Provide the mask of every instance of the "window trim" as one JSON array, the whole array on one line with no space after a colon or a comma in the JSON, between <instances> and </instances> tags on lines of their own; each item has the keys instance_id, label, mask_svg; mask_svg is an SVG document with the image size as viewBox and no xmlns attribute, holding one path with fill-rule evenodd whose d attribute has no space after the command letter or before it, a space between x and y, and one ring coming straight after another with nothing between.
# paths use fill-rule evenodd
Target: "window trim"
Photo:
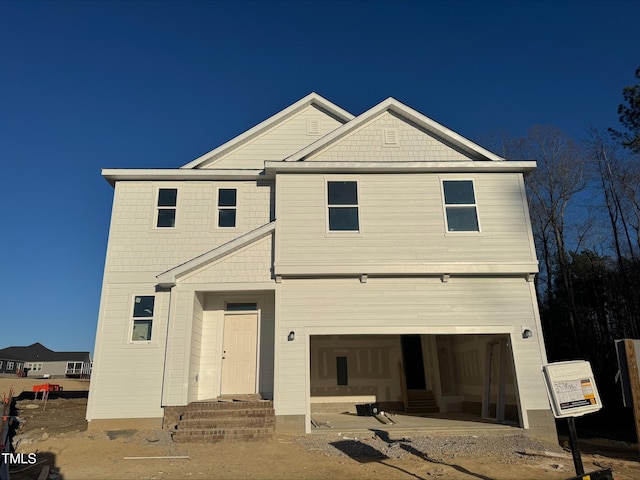
<instances>
[{"instance_id":1,"label":"window trim","mask_svg":"<svg viewBox=\"0 0 640 480\"><path fill-rule=\"evenodd\" d=\"M225 230L230 230L238 228L239 223L239 219L238 215L239 207L240 190L237 186L233 187L223 186L217 186L215 194L216 205L215 224L215 228ZM236 193L235 204L234 206L220 206L220 200L219 196L221 190L235 190ZM235 221L233 226L220 226L220 210L235 210Z\"/></svg>"},{"instance_id":2,"label":"window trim","mask_svg":"<svg viewBox=\"0 0 640 480\"><path fill-rule=\"evenodd\" d=\"M178 206L180 203L180 189L176 186L157 186L155 190L155 199L153 223L154 230L167 231L175 230L178 225ZM176 200L174 206L163 206L159 205L160 199L160 190L176 190ZM173 210L174 213L173 226L158 226L158 223L160 210Z\"/></svg>"},{"instance_id":3,"label":"window trim","mask_svg":"<svg viewBox=\"0 0 640 480\"><path fill-rule=\"evenodd\" d=\"M76 361L67 361L66 363L65 374L82 374L83 372L84 362ZM69 368L70 363L74 367ZM75 366L79 364L79 369Z\"/></svg>"},{"instance_id":4,"label":"window trim","mask_svg":"<svg viewBox=\"0 0 640 480\"><path fill-rule=\"evenodd\" d=\"M131 298L131 303L129 311L130 312L129 319L130 326L128 332L128 343L140 345L141 344L150 344L153 338L154 326L156 317L157 301L157 295L151 294L134 294ZM153 311L151 317L138 317L134 316L136 299L138 297L154 297ZM135 321L151 321L151 333L149 339L139 340L133 340Z\"/></svg>"},{"instance_id":5,"label":"window trim","mask_svg":"<svg viewBox=\"0 0 640 480\"><path fill-rule=\"evenodd\" d=\"M33 372L39 372L43 370L43 363L41 362L32 362L28 363L26 368Z\"/></svg>"},{"instance_id":6,"label":"window trim","mask_svg":"<svg viewBox=\"0 0 640 480\"><path fill-rule=\"evenodd\" d=\"M478 202L477 191L474 178L440 178L441 194L443 209L443 214L445 231L445 235L478 235L482 233L482 229L480 220L480 216ZM449 208L455 209L458 208L468 208L473 207L475 211L478 228L477 230L450 230L449 228L447 212ZM473 190L474 200L475 203L471 204L447 204L445 196L445 188L444 186L445 182L471 182Z\"/></svg>"},{"instance_id":7,"label":"window trim","mask_svg":"<svg viewBox=\"0 0 640 480\"><path fill-rule=\"evenodd\" d=\"M347 178L343 177L324 177L324 193L325 215L325 234L332 237L341 236L355 237L353 236L362 236L363 228L362 229L361 200L361 192L360 187L361 179L352 177ZM352 182L356 184L357 203L331 206L329 203L329 182ZM358 230L330 230L330 208L353 208L357 208L358 222Z\"/></svg>"}]
</instances>

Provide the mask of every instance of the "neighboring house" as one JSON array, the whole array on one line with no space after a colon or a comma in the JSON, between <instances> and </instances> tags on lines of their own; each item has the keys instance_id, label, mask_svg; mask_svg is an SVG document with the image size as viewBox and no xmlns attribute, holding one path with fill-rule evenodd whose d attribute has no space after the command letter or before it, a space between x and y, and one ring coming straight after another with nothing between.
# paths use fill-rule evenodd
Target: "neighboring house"
<instances>
[{"instance_id":1,"label":"neighboring house","mask_svg":"<svg viewBox=\"0 0 640 480\"><path fill-rule=\"evenodd\" d=\"M7 366L8 360L2 361L4 370L0 367L0 373L14 373L22 376L48 378L89 378L91 371L91 360L89 352L55 352L38 343L27 346L13 346L0 350L0 359L7 358L19 359L20 364L18 368L16 361L12 362L16 366L14 371L10 372Z\"/></svg>"},{"instance_id":2,"label":"neighboring house","mask_svg":"<svg viewBox=\"0 0 640 480\"><path fill-rule=\"evenodd\" d=\"M23 368L24 367L23 362L19 359L12 356L6 354L2 354L2 350L0 350L0 374L13 375L18 375L22 376Z\"/></svg>"},{"instance_id":3,"label":"neighboring house","mask_svg":"<svg viewBox=\"0 0 640 480\"><path fill-rule=\"evenodd\" d=\"M519 426L537 437L555 438L555 428L540 369L546 358L533 279L538 269L524 187L524 175L535 168L534 161L506 161L391 97L356 117L318 95L313 93L202 157L176 169L105 169L102 176L115 188L96 340L94 367L87 412L90 429L122 419L125 425L160 426L165 408L226 395L254 393L273 400L278 430L311 431L311 412L337 404L380 403L381 408L403 410L407 390L431 390L440 412L466 412Z\"/></svg>"}]
</instances>

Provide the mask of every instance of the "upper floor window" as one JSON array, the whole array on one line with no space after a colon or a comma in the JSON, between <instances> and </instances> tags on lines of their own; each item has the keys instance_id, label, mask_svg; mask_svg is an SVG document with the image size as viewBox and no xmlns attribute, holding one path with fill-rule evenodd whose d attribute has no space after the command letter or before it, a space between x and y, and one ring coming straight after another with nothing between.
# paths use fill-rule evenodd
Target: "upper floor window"
<instances>
[{"instance_id":1,"label":"upper floor window","mask_svg":"<svg viewBox=\"0 0 640 480\"><path fill-rule=\"evenodd\" d=\"M221 189L218 190L218 227L236 227L237 200L237 189Z\"/></svg>"},{"instance_id":2,"label":"upper floor window","mask_svg":"<svg viewBox=\"0 0 640 480\"><path fill-rule=\"evenodd\" d=\"M151 339L152 325L153 321L155 296L135 296L133 310L133 324L131 340L135 342L142 341L150 341Z\"/></svg>"},{"instance_id":3,"label":"upper floor window","mask_svg":"<svg viewBox=\"0 0 640 480\"><path fill-rule=\"evenodd\" d=\"M474 185L472 180L443 180L444 200L446 213L447 229L450 232L479 232L479 226L476 201L474 191Z\"/></svg>"},{"instance_id":4,"label":"upper floor window","mask_svg":"<svg viewBox=\"0 0 640 480\"><path fill-rule=\"evenodd\" d=\"M327 185L328 199L328 209L329 231L359 231L358 196L356 181L329 181Z\"/></svg>"},{"instance_id":5,"label":"upper floor window","mask_svg":"<svg viewBox=\"0 0 640 480\"><path fill-rule=\"evenodd\" d=\"M170 228L175 227L177 200L177 189L173 188L169 189L165 188L158 189L157 212L157 218L156 227L165 228Z\"/></svg>"}]
</instances>

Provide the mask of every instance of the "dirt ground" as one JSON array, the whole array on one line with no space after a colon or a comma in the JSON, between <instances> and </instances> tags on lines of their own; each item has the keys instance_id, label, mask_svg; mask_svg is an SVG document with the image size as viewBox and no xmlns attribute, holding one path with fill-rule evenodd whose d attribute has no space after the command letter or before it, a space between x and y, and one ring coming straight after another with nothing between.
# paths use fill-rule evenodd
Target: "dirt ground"
<instances>
[{"instance_id":1,"label":"dirt ground","mask_svg":"<svg viewBox=\"0 0 640 480\"><path fill-rule=\"evenodd\" d=\"M22 420L14 438L16 453L36 454L37 463L11 466L11 480L38 479L45 467L49 467L48 480L103 479L327 479L473 479L493 480L510 479L566 479L575 475L571 454L557 445L541 445L535 450L524 452L517 441L498 442L475 436L449 437L443 442L453 446L448 449L438 443L438 452L420 450L410 445L425 445L420 438L403 439L393 442L374 437L355 439L333 432L324 435L278 436L268 442L195 445L173 443L168 432L123 430L106 432L87 432L85 419L86 398L43 400L24 399L17 402L18 417ZM580 441L585 472L611 468L616 479L640 479L640 456L637 445L601 440ZM12 384L17 395L20 391L31 391L31 385L48 382L35 379L0 378L0 393L7 392ZM63 385L65 391L89 389L87 381L49 380Z\"/></svg>"}]
</instances>

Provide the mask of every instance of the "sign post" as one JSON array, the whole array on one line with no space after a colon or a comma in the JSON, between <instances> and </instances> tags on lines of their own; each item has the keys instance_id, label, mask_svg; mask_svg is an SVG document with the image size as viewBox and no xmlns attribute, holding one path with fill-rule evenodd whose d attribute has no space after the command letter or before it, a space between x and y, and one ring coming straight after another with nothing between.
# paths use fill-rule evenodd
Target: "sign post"
<instances>
[{"instance_id":1,"label":"sign post","mask_svg":"<svg viewBox=\"0 0 640 480\"><path fill-rule=\"evenodd\" d=\"M640 439L640 373L639 369L640 359L640 340L626 339L615 341L618 359L620 379L624 406L632 408L633 412L637 439Z\"/></svg>"},{"instance_id":2,"label":"sign post","mask_svg":"<svg viewBox=\"0 0 640 480\"><path fill-rule=\"evenodd\" d=\"M575 422L576 417L601 410L602 404L589 361L568 361L549 364L543 366L543 373L545 380L545 384L555 418L567 418L569 433L569 440L576 472L578 476L573 478L584 478L584 470L578 446ZM592 478L612 478L610 470L590 473L587 477Z\"/></svg>"}]
</instances>

